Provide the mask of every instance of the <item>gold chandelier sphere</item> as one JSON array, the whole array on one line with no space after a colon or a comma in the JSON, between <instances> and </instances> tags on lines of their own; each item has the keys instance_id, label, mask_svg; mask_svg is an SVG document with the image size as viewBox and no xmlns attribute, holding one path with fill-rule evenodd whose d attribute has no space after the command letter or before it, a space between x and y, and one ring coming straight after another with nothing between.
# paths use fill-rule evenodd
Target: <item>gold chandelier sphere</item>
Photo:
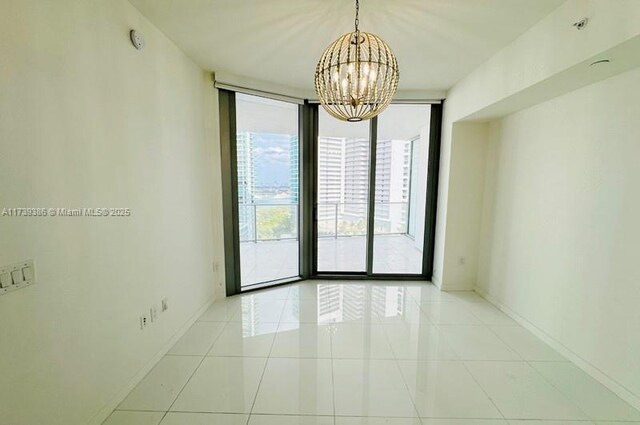
<instances>
[{"instance_id":1,"label":"gold chandelier sphere","mask_svg":"<svg viewBox=\"0 0 640 425\"><path fill-rule=\"evenodd\" d=\"M372 118L381 113L390 103L397 90L399 78L399 70L396 58L389 46L376 35L356 30L357 31L345 34L332 43L324 52L316 68L315 79L316 92L324 109L333 116L341 120L355 122Z\"/></svg>"}]
</instances>

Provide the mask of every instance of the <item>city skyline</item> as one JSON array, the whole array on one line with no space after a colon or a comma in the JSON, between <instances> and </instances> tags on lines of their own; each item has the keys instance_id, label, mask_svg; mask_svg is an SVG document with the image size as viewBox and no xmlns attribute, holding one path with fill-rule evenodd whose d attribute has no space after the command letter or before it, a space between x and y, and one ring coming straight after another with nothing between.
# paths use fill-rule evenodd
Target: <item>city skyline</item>
<instances>
[{"instance_id":1,"label":"city skyline","mask_svg":"<svg viewBox=\"0 0 640 425\"><path fill-rule=\"evenodd\" d=\"M289 209L280 211L272 207L268 212L271 222L282 230L287 238L292 237L298 213L292 209L299 201L299 143L297 135L254 132L246 131L237 134L238 200L240 207L240 232L243 240L259 239L259 230L256 222L261 214L268 214L264 209L256 210L255 205L279 205ZM343 235L365 235L369 195L370 143L369 138L319 137L318 142L318 211L317 215L319 235L326 236L339 233ZM377 231L388 233L410 233L408 216L412 162L412 140L381 140L377 142L376 155L377 160L375 197L376 205L375 218ZM281 237L271 231L266 231L270 237ZM273 218L276 213L280 216L278 221Z\"/></svg>"}]
</instances>

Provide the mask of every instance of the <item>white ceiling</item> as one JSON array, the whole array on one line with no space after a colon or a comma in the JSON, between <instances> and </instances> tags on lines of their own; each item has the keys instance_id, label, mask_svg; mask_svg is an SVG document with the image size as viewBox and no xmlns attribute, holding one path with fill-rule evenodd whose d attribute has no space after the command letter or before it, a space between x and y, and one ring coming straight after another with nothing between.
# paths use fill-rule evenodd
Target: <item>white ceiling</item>
<instances>
[{"instance_id":1,"label":"white ceiling","mask_svg":"<svg viewBox=\"0 0 640 425\"><path fill-rule=\"evenodd\" d=\"M204 69L268 82L302 90L312 90L316 63L324 49L337 37L353 29L354 1L348 0L129 0L135 6ZM361 0L360 28L364 31L376 33L388 43L396 53L400 67L400 90L446 90L561 4L565 0Z\"/></svg>"}]
</instances>

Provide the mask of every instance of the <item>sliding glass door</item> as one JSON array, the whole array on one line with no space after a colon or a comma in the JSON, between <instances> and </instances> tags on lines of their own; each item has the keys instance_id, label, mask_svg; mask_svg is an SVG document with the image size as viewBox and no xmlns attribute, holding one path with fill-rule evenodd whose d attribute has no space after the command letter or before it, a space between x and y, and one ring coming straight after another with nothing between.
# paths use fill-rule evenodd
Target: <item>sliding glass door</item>
<instances>
[{"instance_id":1,"label":"sliding glass door","mask_svg":"<svg viewBox=\"0 0 640 425\"><path fill-rule=\"evenodd\" d=\"M430 139L431 105L393 105L389 106L378 118L368 122L349 123L336 120L319 107L316 149L316 189L315 208L317 273L408 276L419 276L423 274L423 255Z\"/></svg>"},{"instance_id":2,"label":"sliding glass door","mask_svg":"<svg viewBox=\"0 0 640 425\"><path fill-rule=\"evenodd\" d=\"M299 275L299 202L300 198L299 175L298 105L251 95L236 94L235 101L236 123L236 142L237 206L240 253L241 289Z\"/></svg>"},{"instance_id":3,"label":"sliding glass door","mask_svg":"<svg viewBox=\"0 0 640 425\"><path fill-rule=\"evenodd\" d=\"M429 139L430 105L390 105L379 117L377 123L375 190L375 220L373 240L373 266L372 270L374 274L401 274L414 275L422 273L427 172Z\"/></svg>"},{"instance_id":4,"label":"sliding glass door","mask_svg":"<svg viewBox=\"0 0 640 425\"><path fill-rule=\"evenodd\" d=\"M317 271L322 272L366 272L370 159L369 122L351 123L337 120L326 113L323 109L319 109L319 124L317 146L317 193L316 197L317 249Z\"/></svg>"}]
</instances>

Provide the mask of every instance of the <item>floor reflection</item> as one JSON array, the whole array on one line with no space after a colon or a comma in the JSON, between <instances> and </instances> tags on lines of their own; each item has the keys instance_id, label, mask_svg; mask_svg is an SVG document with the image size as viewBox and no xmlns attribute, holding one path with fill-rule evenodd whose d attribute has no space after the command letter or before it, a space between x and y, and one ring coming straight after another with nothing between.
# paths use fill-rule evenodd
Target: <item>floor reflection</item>
<instances>
[{"instance_id":1,"label":"floor reflection","mask_svg":"<svg viewBox=\"0 0 640 425\"><path fill-rule=\"evenodd\" d=\"M450 418L450 424L464 418L475 424L480 419L559 419L588 421L596 418L630 422L640 420L640 414L503 313L472 292L443 293L429 283L385 282L310 281L245 294L216 301L185 334L119 406L124 411L154 411L185 415L189 412L232 414L241 424L319 424L310 419L315 415L340 425L369 424L419 425L419 418ZM201 421L183 416L179 423L228 423L229 417L203 417ZM251 421L266 415L272 418L270 422ZM595 395L582 399L571 399L581 393ZM382 417L405 418L389 422ZM292 415L305 415L303 421Z\"/></svg>"},{"instance_id":2,"label":"floor reflection","mask_svg":"<svg viewBox=\"0 0 640 425\"><path fill-rule=\"evenodd\" d=\"M263 292L240 295L241 306L236 319L243 324L243 335L248 337L260 335L271 330L264 323L277 323L298 324L302 323L319 324L360 323L381 323L396 317L400 320L408 314L414 316L419 313L416 303L409 295L407 286L401 286L350 283L346 284L305 282L291 287L281 287ZM407 317L407 322L414 322L415 317Z\"/></svg>"}]
</instances>

